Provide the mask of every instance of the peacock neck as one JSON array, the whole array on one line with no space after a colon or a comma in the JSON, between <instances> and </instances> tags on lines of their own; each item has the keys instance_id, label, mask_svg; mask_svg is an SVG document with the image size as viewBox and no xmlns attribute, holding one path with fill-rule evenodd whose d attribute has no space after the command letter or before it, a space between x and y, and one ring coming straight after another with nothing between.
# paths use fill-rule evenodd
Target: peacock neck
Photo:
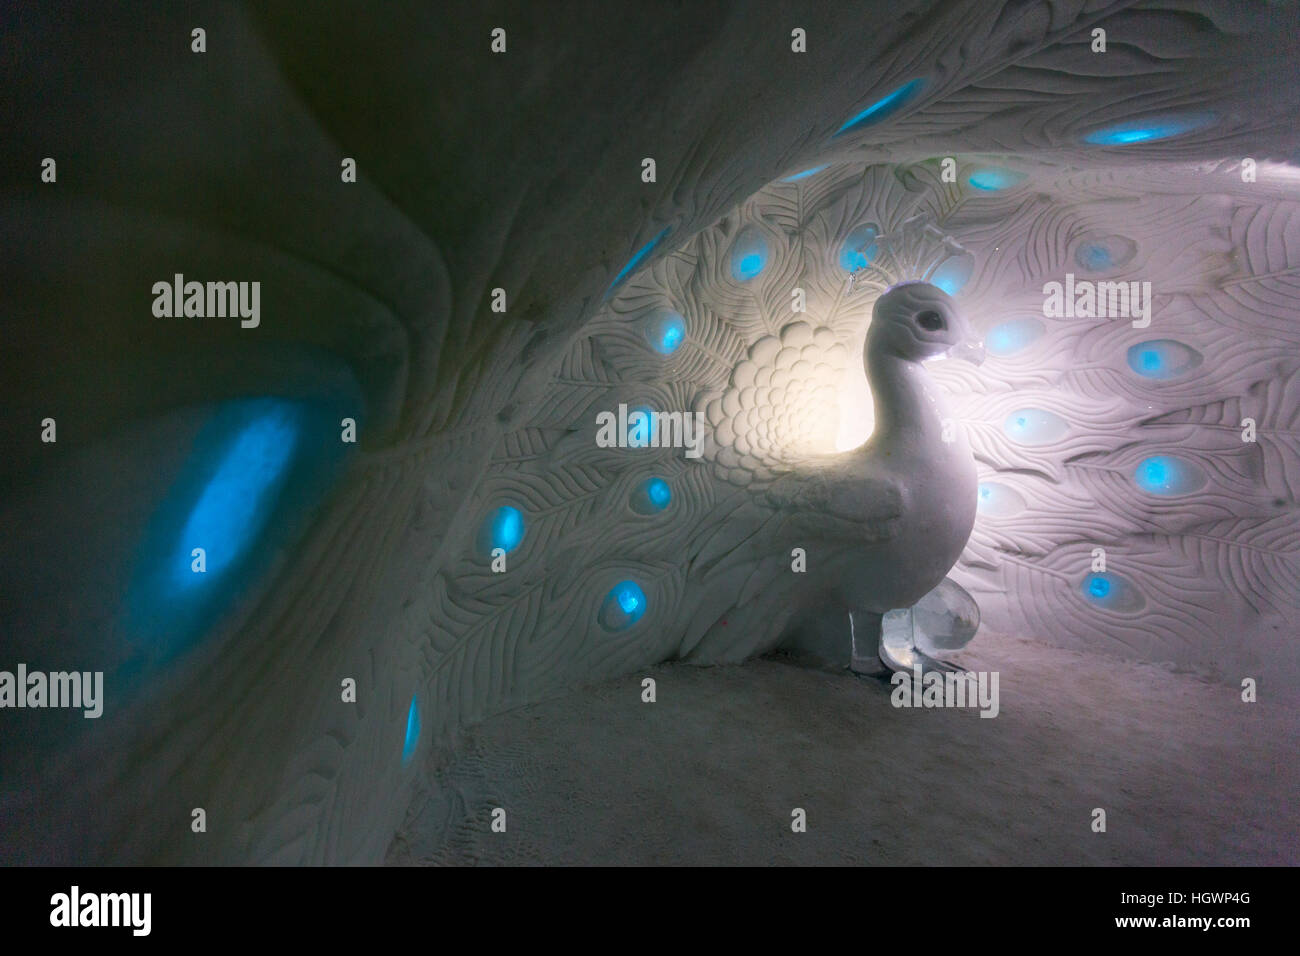
<instances>
[{"instance_id":1,"label":"peacock neck","mask_svg":"<svg viewBox=\"0 0 1300 956\"><path fill-rule=\"evenodd\" d=\"M868 373L874 408L874 441L880 444L902 444L908 448L932 453L943 449L949 442L943 441L944 419L948 417L942 400L925 369L919 363L882 351L868 353Z\"/></svg>"}]
</instances>

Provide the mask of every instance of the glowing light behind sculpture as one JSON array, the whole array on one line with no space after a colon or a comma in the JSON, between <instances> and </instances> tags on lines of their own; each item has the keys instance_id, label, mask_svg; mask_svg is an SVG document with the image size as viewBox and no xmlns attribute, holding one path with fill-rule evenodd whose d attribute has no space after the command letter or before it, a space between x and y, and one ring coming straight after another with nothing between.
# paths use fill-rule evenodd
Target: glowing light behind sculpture
<instances>
[{"instance_id":1,"label":"glowing light behind sculpture","mask_svg":"<svg viewBox=\"0 0 1300 956\"><path fill-rule=\"evenodd\" d=\"M1206 128L1215 121L1215 114L1209 112L1194 113L1168 114L1143 120L1128 121L1100 128L1086 135L1083 140L1091 145L1112 146L1125 146L1168 139Z\"/></svg>"},{"instance_id":2,"label":"glowing light behind sculpture","mask_svg":"<svg viewBox=\"0 0 1300 956\"><path fill-rule=\"evenodd\" d=\"M867 267L875 260L878 250L875 240L879 233L877 227L871 224L864 224L853 229L846 238L841 248L838 260L841 268L848 272Z\"/></svg>"},{"instance_id":3,"label":"glowing light behind sculpture","mask_svg":"<svg viewBox=\"0 0 1300 956\"><path fill-rule=\"evenodd\" d=\"M605 298L608 299L618 287L643 263L670 232L671 227L666 227L635 253L615 277L605 293Z\"/></svg>"},{"instance_id":4,"label":"glowing light behind sculpture","mask_svg":"<svg viewBox=\"0 0 1300 956\"><path fill-rule=\"evenodd\" d=\"M1167 380L1182 377L1201 365L1203 358L1200 352L1178 341L1169 339L1159 339L1142 342L1129 348L1126 357L1130 369L1141 377L1156 380Z\"/></svg>"},{"instance_id":5,"label":"glowing light behind sculpture","mask_svg":"<svg viewBox=\"0 0 1300 956\"><path fill-rule=\"evenodd\" d=\"M402 755L402 764L408 764L415 753L421 729L421 723L417 696L413 695L409 706Z\"/></svg>"},{"instance_id":6,"label":"glowing light behind sculpture","mask_svg":"<svg viewBox=\"0 0 1300 956\"><path fill-rule=\"evenodd\" d=\"M993 481L987 481L980 484L977 491L977 513L991 517L1008 517L1021 512L1027 507L1027 502L1019 492L1001 483Z\"/></svg>"},{"instance_id":7,"label":"glowing light behind sculpture","mask_svg":"<svg viewBox=\"0 0 1300 956\"><path fill-rule=\"evenodd\" d=\"M1088 603L1096 607L1111 611L1130 613L1141 610L1146 604L1145 598L1134 584L1127 578L1114 572L1090 573L1081 582L1079 588L1080 592Z\"/></svg>"},{"instance_id":8,"label":"glowing light behind sculpture","mask_svg":"<svg viewBox=\"0 0 1300 956\"><path fill-rule=\"evenodd\" d=\"M627 630L643 617L648 608L648 600L643 590L635 580L623 580L616 584L608 593L598 613L598 621L605 630L613 632Z\"/></svg>"},{"instance_id":9,"label":"glowing light behind sculpture","mask_svg":"<svg viewBox=\"0 0 1300 956\"><path fill-rule=\"evenodd\" d=\"M847 120L833 135L837 137L881 121L895 114L912 102L925 86L925 78L915 78L902 85Z\"/></svg>"},{"instance_id":10,"label":"glowing light behind sculpture","mask_svg":"<svg viewBox=\"0 0 1300 956\"><path fill-rule=\"evenodd\" d=\"M680 313L670 310L662 310L651 315L645 327L646 338L653 350L659 354L666 356L675 352L686 339L686 325L684 317Z\"/></svg>"},{"instance_id":11,"label":"glowing light behind sculpture","mask_svg":"<svg viewBox=\"0 0 1300 956\"><path fill-rule=\"evenodd\" d=\"M489 517L489 532L491 547L501 549L508 553L517 548L524 538L526 529L523 514L519 509L509 505L504 505L497 508Z\"/></svg>"},{"instance_id":12,"label":"glowing light behind sculpture","mask_svg":"<svg viewBox=\"0 0 1300 956\"><path fill-rule=\"evenodd\" d=\"M1205 473L1195 464L1185 459L1168 455L1157 455L1143 459L1135 469L1134 480L1140 489L1152 495L1170 497L1192 493L1204 486L1208 480Z\"/></svg>"},{"instance_id":13,"label":"glowing light behind sculpture","mask_svg":"<svg viewBox=\"0 0 1300 956\"><path fill-rule=\"evenodd\" d=\"M192 639L217 622L248 590L258 588L283 548L304 529L313 508L332 485L354 444L339 441L342 415L360 416L364 409L358 395L343 388L337 405L269 397L229 400L192 413L203 423L186 445L183 464L167 477L171 485L160 496L134 554L130 583L121 607L123 633L131 636L138 658L161 661L186 648ZM202 564L193 552L202 548Z\"/></svg>"},{"instance_id":14,"label":"glowing light behind sculpture","mask_svg":"<svg viewBox=\"0 0 1300 956\"><path fill-rule=\"evenodd\" d=\"M1118 268L1127 264L1136 256L1138 247L1132 239L1121 235L1091 236L1080 242L1075 250L1074 259L1077 265L1086 272L1103 272Z\"/></svg>"},{"instance_id":15,"label":"glowing light behind sculpture","mask_svg":"<svg viewBox=\"0 0 1300 956\"><path fill-rule=\"evenodd\" d=\"M995 357L1004 357L1012 355L1026 348L1041 337L1046 330L1044 322L1032 317L1024 317L999 324L990 330L985 337L985 347L988 353Z\"/></svg>"},{"instance_id":16,"label":"glowing light behind sculpture","mask_svg":"<svg viewBox=\"0 0 1300 956\"><path fill-rule=\"evenodd\" d=\"M976 170L968 178L969 184L976 189L984 191L998 191L1016 186L1027 179L1027 174L1002 167L985 167Z\"/></svg>"},{"instance_id":17,"label":"glowing light behind sculpture","mask_svg":"<svg viewBox=\"0 0 1300 956\"><path fill-rule=\"evenodd\" d=\"M927 280L950 295L957 295L970 279L974 266L974 257L967 253L951 256L939 263L930 274Z\"/></svg>"},{"instance_id":18,"label":"glowing light behind sculpture","mask_svg":"<svg viewBox=\"0 0 1300 956\"><path fill-rule=\"evenodd\" d=\"M810 177L828 168L830 164L824 164L809 168L781 180L781 182L790 183L800 181Z\"/></svg>"},{"instance_id":19,"label":"glowing light behind sculpture","mask_svg":"<svg viewBox=\"0 0 1300 956\"><path fill-rule=\"evenodd\" d=\"M738 282L748 282L761 274L766 267L769 257L769 247L766 239L760 231L751 227L741 232L731 250L730 257L731 276Z\"/></svg>"},{"instance_id":20,"label":"glowing light behind sculpture","mask_svg":"<svg viewBox=\"0 0 1300 956\"><path fill-rule=\"evenodd\" d=\"M272 401L257 406L253 417L231 441L216 470L199 495L177 541L172 580L178 588L186 589L213 582L244 554L261 529L282 485L296 445L301 424L296 406ZM205 550L206 573L192 571L192 550L198 548Z\"/></svg>"},{"instance_id":21,"label":"glowing light behind sculpture","mask_svg":"<svg viewBox=\"0 0 1300 956\"><path fill-rule=\"evenodd\" d=\"M1069 423L1055 413L1042 409L1030 407L1017 410L1008 415L1003 424L1003 432L1014 441L1029 446L1050 444L1066 434L1069 430Z\"/></svg>"}]
</instances>

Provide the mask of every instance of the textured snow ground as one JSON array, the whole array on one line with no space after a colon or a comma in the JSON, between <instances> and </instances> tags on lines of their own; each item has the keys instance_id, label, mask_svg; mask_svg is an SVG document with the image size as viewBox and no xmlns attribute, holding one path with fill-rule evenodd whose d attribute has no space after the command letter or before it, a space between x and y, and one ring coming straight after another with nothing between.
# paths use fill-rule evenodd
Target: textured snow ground
<instances>
[{"instance_id":1,"label":"textured snow ground","mask_svg":"<svg viewBox=\"0 0 1300 956\"><path fill-rule=\"evenodd\" d=\"M456 754L429 779L387 855L392 864L926 864L1131 865L1300 863L1300 768L1293 759L1300 715L1294 690L1260 679L1259 703L1242 703L1239 688L1153 665L1125 663L983 632L961 659L966 666L1000 672L1001 713L983 720L974 711L894 709L886 684L764 660L727 667L660 666L631 678L595 685L491 719L466 733ZM657 703L641 703L641 677L656 678ZM1089 826L1096 806L1107 810L1107 833L1094 833ZM494 807L506 809L506 833L489 829ZM807 833L791 832L791 811L806 810Z\"/></svg>"}]
</instances>

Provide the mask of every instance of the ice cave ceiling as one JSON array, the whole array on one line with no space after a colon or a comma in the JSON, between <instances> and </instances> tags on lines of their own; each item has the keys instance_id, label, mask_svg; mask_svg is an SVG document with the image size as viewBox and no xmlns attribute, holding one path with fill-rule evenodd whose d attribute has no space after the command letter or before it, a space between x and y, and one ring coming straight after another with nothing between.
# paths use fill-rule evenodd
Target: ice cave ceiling
<instances>
[{"instance_id":1,"label":"ice cave ceiling","mask_svg":"<svg viewBox=\"0 0 1300 956\"><path fill-rule=\"evenodd\" d=\"M203 845L203 860L303 862L379 860L411 795L410 759L449 742L457 728L516 704L671 658L730 662L770 649L788 588L789 541L761 541L769 486L866 439L872 425L861 351L875 297L894 282L924 277L953 293L990 353L984 365L934 364L980 467L979 518L952 577L977 598L986 627L1101 652L1236 675L1246 668L1300 678L1294 621L1300 610L1300 161L1297 3L1226 1L631 5L627 7L398 3L363 16L361 4L222 5L144 15L49 6L8 12L0 297L7 320L0 600L8 658L39 659L53 641L121 678L112 721L50 733L0 781L0 820L41 805L50 827L7 836L0 859L56 859L61 852L168 861L196 858L184 832L177 794L227 822ZM146 290L174 274L262 280L263 324L155 320ZM223 574L206 594L177 590L161 559L186 521L203 526L207 500L242 502ZM699 460L671 448L600 448L595 416L617 407L701 411L709 431ZM1150 322L1045 315L1044 284L1075 280L1150 283ZM45 415L59 418L58 456L32 438ZM339 450L336 420L357 419L361 450ZM92 779L74 778L80 753L104 754ZM43 156L59 158L57 186L39 184ZM343 677L358 681L357 706L337 706ZM208 52L190 52L193 26L207 28ZM490 547L507 552L509 573L490 570ZM507 29L507 53L489 52L493 28ZM95 828L75 822L98 794ZM358 182L340 182L340 160L351 157ZM792 29L806 30L807 53L791 52Z\"/></svg>"}]
</instances>

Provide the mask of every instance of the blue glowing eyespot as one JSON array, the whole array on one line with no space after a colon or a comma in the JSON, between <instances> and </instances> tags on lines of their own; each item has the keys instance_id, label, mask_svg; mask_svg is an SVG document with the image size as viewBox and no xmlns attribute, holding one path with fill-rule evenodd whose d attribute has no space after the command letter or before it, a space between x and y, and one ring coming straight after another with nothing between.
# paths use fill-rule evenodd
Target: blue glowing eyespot
<instances>
[{"instance_id":1,"label":"blue glowing eyespot","mask_svg":"<svg viewBox=\"0 0 1300 956\"><path fill-rule=\"evenodd\" d=\"M646 596L640 586L633 580L624 580L613 587L606 597L598 613L598 621L605 630L615 632L628 629L644 616L648 605Z\"/></svg>"},{"instance_id":2,"label":"blue glowing eyespot","mask_svg":"<svg viewBox=\"0 0 1300 956\"><path fill-rule=\"evenodd\" d=\"M1093 606L1109 611L1128 612L1138 611L1145 606L1145 599L1139 590L1126 578L1113 572L1091 574L1085 577L1080 586L1080 591L1085 599Z\"/></svg>"},{"instance_id":3,"label":"blue glowing eyespot","mask_svg":"<svg viewBox=\"0 0 1300 956\"><path fill-rule=\"evenodd\" d=\"M508 553L514 550L521 544L526 532L524 517L520 510L510 505L503 505L498 507L490 514L485 522L486 535L490 546L487 550L501 549Z\"/></svg>"},{"instance_id":4,"label":"blue glowing eyespot","mask_svg":"<svg viewBox=\"0 0 1300 956\"><path fill-rule=\"evenodd\" d=\"M1128 348L1127 361L1131 370L1144 378L1156 380L1167 380L1181 377L1199 366L1204 359L1200 352L1176 340L1162 339L1143 342Z\"/></svg>"},{"instance_id":5,"label":"blue glowing eyespot","mask_svg":"<svg viewBox=\"0 0 1300 956\"><path fill-rule=\"evenodd\" d=\"M868 267L876 256L878 249L876 242L879 231L875 225L865 224L854 228L846 238L840 250L839 265L845 272L852 272L858 269Z\"/></svg>"},{"instance_id":6,"label":"blue glowing eyespot","mask_svg":"<svg viewBox=\"0 0 1300 956\"><path fill-rule=\"evenodd\" d=\"M956 295L970 279L974 266L974 257L966 252L946 258L932 270L927 281L951 295Z\"/></svg>"},{"instance_id":7,"label":"blue glowing eyespot","mask_svg":"<svg viewBox=\"0 0 1300 956\"><path fill-rule=\"evenodd\" d=\"M1113 261L1109 250L1104 246L1093 243L1080 245L1076 251L1076 262L1086 270L1093 272L1101 271L1113 267Z\"/></svg>"},{"instance_id":8,"label":"blue glowing eyespot","mask_svg":"<svg viewBox=\"0 0 1300 956\"><path fill-rule=\"evenodd\" d=\"M1069 422L1057 415L1047 410L1035 408L1024 408L1011 413L1004 422L1003 431L1009 437L1023 445L1040 445L1052 443L1065 435L1069 430Z\"/></svg>"},{"instance_id":9,"label":"blue glowing eyespot","mask_svg":"<svg viewBox=\"0 0 1300 956\"><path fill-rule=\"evenodd\" d=\"M421 728L417 696L413 695L409 708L401 760L404 765L408 763L415 752Z\"/></svg>"},{"instance_id":10,"label":"blue glowing eyespot","mask_svg":"<svg viewBox=\"0 0 1300 956\"><path fill-rule=\"evenodd\" d=\"M657 479L652 481L648 491L651 501L661 507L665 507L671 500L671 492L667 483Z\"/></svg>"},{"instance_id":11,"label":"blue glowing eyespot","mask_svg":"<svg viewBox=\"0 0 1300 956\"><path fill-rule=\"evenodd\" d=\"M1082 240L1075 249L1074 260L1083 271L1096 273L1116 269L1127 264L1135 257L1138 248L1136 242L1128 237L1117 235L1095 236Z\"/></svg>"},{"instance_id":12,"label":"blue glowing eyespot","mask_svg":"<svg viewBox=\"0 0 1300 956\"><path fill-rule=\"evenodd\" d=\"M781 180L786 183L796 182L812 176L829 167L829 163L809 168Z\"/></svg>"},{"instance_id":13,"label":"blue glowing eyespot","mask_svg":"<svg viewBox=\"0 0 1300 956\"><path fill-rule=\"evenodd\" d=\"M686 339L686 325L684 317L680 313L667 309L662 309L650 313L643 321L642 327L645 339L653 351L661 355L669 355L676 351Z\"/></svg>"},{"instance_id":14,"label":"blue glowing eyespot","mask_svg":"<svg viewBox=\"0 0 1300 956\"><path fill-rule=\"evenodd\" d=\"M670 485L664 479L657 477L651 477L640 483L632 493L630 504L635 513L646 515L656 514L666 509L672 501L672 493Z\"/></svg>"},{"instance_id":15,"label":"blue glowing eyespot","mask_svg":"<svg viewBox=\"0 0 1300 956\"><path fill-rule=\"evenodd\" d=\"M304 530L306 519L336 478L354 445L339 441L340 414L355 414L357 395L340 405L269 397L232 400L213 405L188 447L184 462L152 514L132 560L130 583L120 611L122 632L129 635L140 661L161 662L186 649L194 638L217 623L240 594L258 586L259 577L271 568L276 552Z\"/></svg>"},{"instance_id":16,"label":"blue glowing eyespot","mask_svg":"<svg viewBox=\"0 0 1300 956\"><path fill-rule=\"evenodd\" d=\"M1000 482L983 482L978 486L977 511L980 515L997 518L1012 516L1026 509L1028 502L1016 491Z\"/></svg>"},{"instance_id":17,"label":"blue glowing eyespot","mask_svg":"<svg viewBox=\"0 0 1300 956\"><path fill-rule=\"evenodd\" d=\"M665 330L661 336L660 345L661 351L668 354L675 350L682 340L684 336L684 329L681 327L672 327Z\"/></svg>"},{"instance_id":18,"label":"blue glowing eyespot","mask_svg":"<svg viewBox=\"0 0 1300 956\"><path fill-rule=\"evenodd\" d=\"M996 357L1005 357L1016 353L1027 347L1041 337L1047 331L1044 323L1034 317L1026 317L999 324L990 330L985 337L985 348L988 353Z\"/></svg>"},{"instance_id":19,"label":"blue glowing eyespot","mask_svg":"<svg viewBox=\"0 0 1300 956\"><path fill-rule=\"evenodd\" d=\"M751 227L741 232L732 248L730 255L732 276L736 281L743 282L753 279L763 271L767 263L769 252L767 240L760 231Z\"/></svg>"},{"instance_id":20,"label":"blue glowing eyespot","mask_svg":"<svg viewBox=\"0 0 1300 956\"><path fill-rule=\"evenodd\" d=\"M605 299L609 298L618 286L622 284L655 249L671 231L671 227L665 227L653 238L649 242L636 252L615 277L605 293Z\"/></svg>"},{"instance_id":21,"label":"blue glowing eyespot","mask_svg":"<svg viewBox=\"0 0 1300 956\"><path fill-rule=\"evenodd\" d=\"M1134 481L1141 490L1157 496L1177 496L1191 493L1206 485L1207 477L1199 466L1187 460L1173 456L1157 455L1142 460L1134 471Z\"/></svg>"},{"instance_id":22,"label":"blue glowing eyespot","mask_svg":"<svg viewBox=\"0 0 1300 956\"><path fill-rule=\"evenodd\" d=\"M899 87L850 118L833 135L837 137L881 121L898 112L913 100L924 87L926 82L924 78L916 78Z\"/></svg>"},{"instance_id":23,"label":"blue glowing eyespot","mask_svg":"<svg viewBox=\"0 0 1300 956\"><path fill-rule=\"evenodd\" d=\"M211 582L238 559L255 539L287 475L287 467L292 460L301 425L298 409L289 404L269 402L234 437L193 507L177 542L172 582L179 588L192 588ZM205 553L206 573L198 574L193 571L192 550L201 547Z\"/></svg>"},{"instance_id":24,"label":"blue glowing eyespot","mask_svg":"<svg viewBox=\"0 0 1300 956\"><path fill-rule=\"evenodd\" d=\"M975 170L968 178L969 184L974 188L985 191L996 191L1005 189L1015 186L1027 179L1027 174L1017 171L1001 167L987 167Z\"/></svg>"},{"instance_id":25,"label":"blue glowing eyespot","mask_svg":"<svg viewBox=\"0 0 1300 956\"><path fill-rule=\"evenodd\" d=\"M1146 119L1129 121L1101 128L1090 133L1083 138L1085 142L1093 145L1112 146L1129 145L1168 139L1205 128L1215 122L1216 114L1209 112L1202 113L1170 114Z\"/></svg>"}]
</instances>

